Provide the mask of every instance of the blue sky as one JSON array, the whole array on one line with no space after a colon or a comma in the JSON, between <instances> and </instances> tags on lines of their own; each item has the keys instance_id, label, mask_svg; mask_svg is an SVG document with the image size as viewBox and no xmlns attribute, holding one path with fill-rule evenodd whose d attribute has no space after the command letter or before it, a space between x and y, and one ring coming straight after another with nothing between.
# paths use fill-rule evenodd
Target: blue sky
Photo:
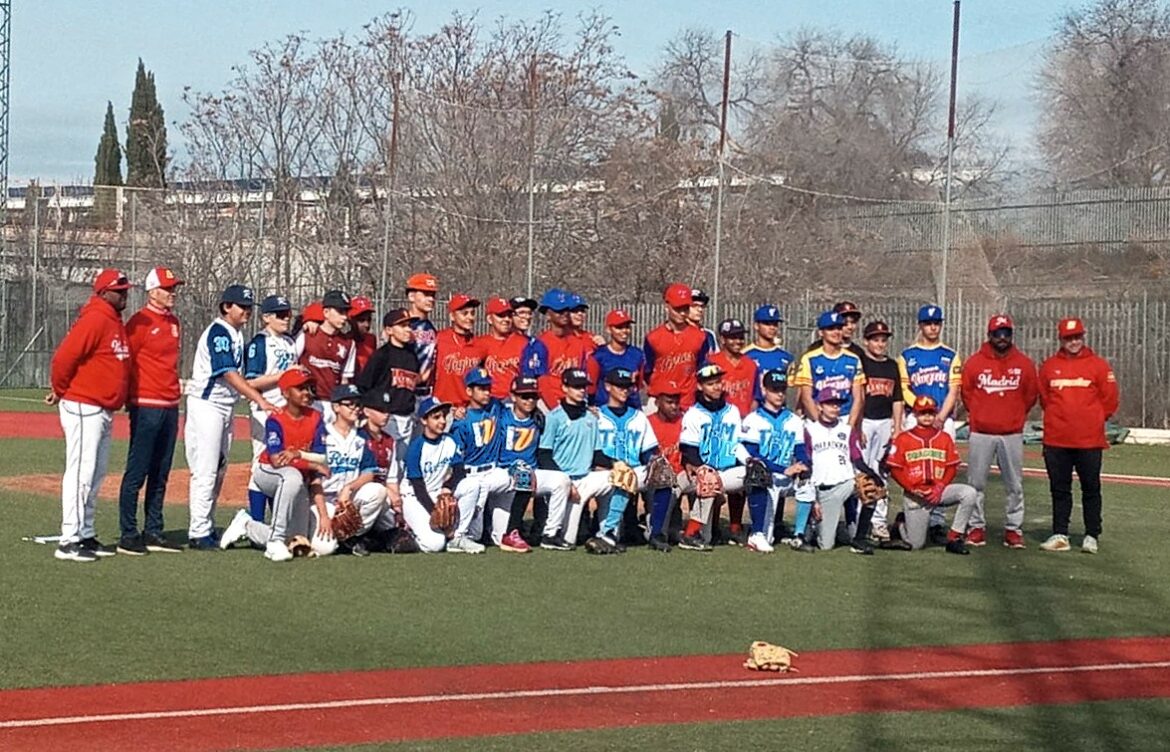
<instances>
[{"instance_id":1,"label":"blue sky","mask_svg":"<svg viewBox=\"0 0 1170 752\"><path fill-rule=\"evenodd\" d=\"M10 181L16 185L38 177L44 181L89 181L107 99L112 100L121 123L126 117L138 57L154 72L168 123L187 118L181 95L184 87L216 91L230 78L232 65L245 63L248 50L289 33L303 31L316 38L359 29L363 23L398 6L359 0L236 0L231 2L176 0L19 0L13 3L11 88ZM478 11L481 18L532 17L549 8L571 15L595 7L610 15L623 32L618 47L636 73L648 73L665 43L682 27L730 29L738 34L737 48L763 44L781 34L808 25L865 33L895 44L907 55L944 65L950 50L951 0L727 0L659 0L581 3L522 0L484 0L480 2L434 1L410 5L419 31L435 29L455 10ZM979 91L1000 101L998 128L1015 142L1018 157L1027 157L1032 119L1031 73L1057 18L1072 4L1067 0L964 0L959 91Z\"/></svg>"}]
</instances>

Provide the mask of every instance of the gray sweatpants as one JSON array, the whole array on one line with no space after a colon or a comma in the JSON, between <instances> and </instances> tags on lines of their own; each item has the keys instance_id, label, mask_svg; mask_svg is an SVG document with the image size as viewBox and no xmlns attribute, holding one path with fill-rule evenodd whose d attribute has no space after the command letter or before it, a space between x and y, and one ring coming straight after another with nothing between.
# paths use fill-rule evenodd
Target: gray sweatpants
<instances>
[{"instance_id":1,"label":"gray sweatpants","mask_svg":"<svg viewBox=\"0 0 1170 752\"><path fill-rule=\"evenodd\" d=\"M249 526L249 538L258 544L263 546L269 540L287 542L290 536L289 530L294 517L301 518L307 516L309 503L308 490L301 472L290 466L276 468L266 463L257 462L253 466L252 483L267 496L273 499L272 524L268 527L260 519ZM303 533L299 530L291 535Z\"/></svg>"},{"instance_id":2,"label":"gray sweatpants","mask_svg":"<svg viewBox=\"0 0 1170 752\"><path fill-rule=\"evenodd\" d=\"M975 507L977 494L974 488L965 484L951 483L944 489L939 505L929 506L920 504L908 495L905 497L903 509L905 524L903 539L910 543L913 549L922 549L925 545L929 528L932 522L932 513L937 512L941 513L944 508L958 505L950 530L964 534Z\"/></svg>"},{"instance_id":3,"label":"gray sweatpants","mask_svg":"<svg viewBox=\"0 0 1170 752\"><path fill-rule=\"evenodd\" d=\"M970 434L967 476L968 483L977 491L976 506L969 523L971 528L984 528L986 524L984 505L986 484L989 469L993 461L998 465L1005 490L1005 530L1020 531L1024 518L1024 500L1022 480L1023 450L1023 434L993 435L974 432Z\"/></svg>"},{"instance_id":4,"label":"gray sweatpants","mask_svg":"<svg viewBox=\"0 0 1170 752\"><path fill-rule=\"evenodd\" d=\"M818 547L823 550L830 550L835 546L837 530L841 520L845 503L853 494L855 486L854 480L851 478L827 489L818 488L816 492L816 499L821 508L820 534L818 536Z\"/></svg>"}]
</instances>

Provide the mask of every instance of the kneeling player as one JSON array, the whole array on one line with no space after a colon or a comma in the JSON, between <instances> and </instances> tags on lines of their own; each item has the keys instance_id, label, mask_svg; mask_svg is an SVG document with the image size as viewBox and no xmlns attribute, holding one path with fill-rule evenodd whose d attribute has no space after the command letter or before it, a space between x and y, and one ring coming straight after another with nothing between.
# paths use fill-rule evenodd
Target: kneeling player
<instances>
[{"instance_id":1,"label":"kneeling player","mask_svg":"<svg viewBox=\"0 0 1170 752\"><path fill-rule=\"evenodd\" d=\"M969 553L965 541L965 532L976 504L977 492L971 485L953 483L960 461L953 439L940 427L936 426L937 406L931 397L918 395L913 404L915 426L895 437L886 461L893 477L906 492L899 534L914 550L925 547L932 511L951 506L958 506L947 535L946 550L950 553L965 555Z\"/></svg>"}]
</instances>

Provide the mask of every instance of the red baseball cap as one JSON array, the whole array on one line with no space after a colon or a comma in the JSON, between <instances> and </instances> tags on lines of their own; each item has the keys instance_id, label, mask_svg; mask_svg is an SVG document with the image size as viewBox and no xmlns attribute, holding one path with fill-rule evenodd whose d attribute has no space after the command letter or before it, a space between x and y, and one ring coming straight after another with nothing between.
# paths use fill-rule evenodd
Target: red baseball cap
<instances>
[{"instance_id":1,"label":"red baseball cap","mask_svg":"<svg viewBox=\"0 0 1170 752\"><path fill-rule=\"evenodd\" d=\"M1014 330L1014 325L1012 319L1005 314L998 314L991 317L989 320L987 329L988 333L1001 329L1010 329Z\"/></svg>"},{"instance_id":2,"label":"red baseball cap","mask_svg":"<svg viewBox=\"0 0 1170 752\"><path fill-rule=\"evenodd\" d=\"M633 319L629 313L622 309L614 309L607 314L605 320L605 326L610 327L616 327L623 326L627 324L633 323Z\"/></svg>"},{"instance_id":3,"label":"red baseball cap","mask_svg":"<svg viewBox=\"0 0 1170 752\"><path fill-rule=\"evenodd\" d=\"M1069 317L1061 320L1058 326L1058 334L1060 338L1072 337L1085 334L1086 330L1082 320L1074 317Z\"/></svg>"},{"instance_id":4,"label":"red baseball cap","mask_svg":"<svg viewBox=\"0 0 1170 752\"><path fill-rule=\"evenodd\" d=\"M348 318L353 319L362 314L374 311L374 305L372 301L368 296L355 296L350 299L350 306L347 312Z\"/></svg>"},{"instance_id":5,"label":"red baseball cap","mask_svg":"<svg viewBox=\"0 0 1170 752\"><path fill-rule=\"evenodd\" d=\"M324 323L323 304L319 301L312 301L305 306L302 312L302 322L308 322Z\"/></svg>"},{"instance_id":6,"label":"red baseball cap","mask_svg":"<svg viewBox=\"0 0 1170 752\"><path fill-rule=\"evenodd\" d=\"M677 381L671 380L664 382L655 390L649 395L656 398L665 396L680 397L685 390L679 385Z\"/></svg>"},{"instance_id":7,"label":"red baseball cap","mask_svg":"<svg viewBox=\"0 0 1170 752\"><path fill-rule=\"evenodd\" d=\"M937 405L934 399L925 395L920 395L914 400L912 409L915 414L922 413L938 413Z\"/></svg>"},{"instance_id":8,"label":"red baseball cap","mask_svg":"<svg viewBox=\"0 0 1170 752\"><path fill-rule=\"evenodd\" d=\"M312 374L305 368L301 366L294 366L283 373L278 380L278 388L282 391L310 383L314 380Z\"/></svg>"},{"instance_id":9,"label":"red baseball cap","mask_svg":"<svg viewBox=\"0 0 1170 752\"><path fill-rule=\"evenodd\" d=\"M489 299L486 305L486 311L488 314L499 315L512 312L513 308L509 301L501 297L494 297Z\"/></svg>"},{"instance_id":10,"label":"red baseball cap","mask_svg":"<svg viewBox=\"0 0 1170 752\"><path fill-rule=\"evenodd\" d=\"M125 274L116 269L108 268L110 269L103 269L97 276L93 284L93 291L96 294L109 290L128 290L131 286Z\"/></svg>"},{"instance_id":11,"label":"red baseball cap","mask_svg":"<svg viewBox=\"0 0 1170 752\"><path fill-rule=\"evenodd\" d=\"M168 268L162 267L158 267L150 270L147 274L144 283L144 290L149 291L155 289L171 289L185 283L175 275L173 271Z\"/></svg>"},{"instance_id":12,"label":"red baseball cap","mask_svg":"<svg viewBox=\"0 0 1170 752\"><path fill-rule=\"evenodd\" d=\"M451 298L448 304L448 311L453 312L465 309L471 307L479 307L480 301L469 295L461 293L457 293Z\"/></svg>"},{"instance_id":13,"label":"red baseball cap","mask_svg":"<svg viewBox=\"0 0 1170 752\"><path fill-rule=\"evenodd\" d=\"M679 283L674 283L667 287L664 293L664 299L667 304L673 308L677 308L685 306L689 306L693 304L693 290L689 286Z\"/></svg>"},{"instance_id":14,"label":"red baseball cap","mask_svg":"<svg viewBox=\"0 0 1170 752\"><path fill-rule=\"evenodd\" d=\"M429 273L417 273L408 278L406 282L406 291L412 291L437 292L439 288L437 278Z\"/></svg>"}]
</instances>

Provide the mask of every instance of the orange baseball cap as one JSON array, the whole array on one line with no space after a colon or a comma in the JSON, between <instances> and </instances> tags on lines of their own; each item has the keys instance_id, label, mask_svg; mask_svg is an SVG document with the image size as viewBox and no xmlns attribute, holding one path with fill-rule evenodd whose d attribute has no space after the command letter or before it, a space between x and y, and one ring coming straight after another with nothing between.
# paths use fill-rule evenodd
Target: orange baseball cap
<instances>
[{"instance_id":1,"label":"orange baseball cap","mask_svg":"<svg viewBox=\"0 0 1170 752\"><path fill-rule=\"evenodd\" d=\"M312 301L305 306L302 312L302 322L308 322L324 323L324 317L323 306L321 301Z\"/></svg>"},{"instance_id":2,"label":"orange baseball cap","mask_svg":"<svg viewBox=\"0 0 1170 752\"><path fill-rule=\"evenodd\" d=\"M461 293L457 293L451 298L448 304L448 312L454 312L468 308L479 307L480 301L469 295Z\"/></svg>"},{"instance_id":3,"label":"orange baseball cap","mask_svg":"<svg viewBox=\"0 0 1170 752\"><path fill-rule=\"evenodd\" d=\"M355 318L361 314L374 311L374 305L372 301L368 296L355 296L350 299L350 307L348 311L348 317L351 319Z\"/></svg>"},{"instance_id":4,"label":"orange baseball cap","mask_svg":"<svg viewBox=\"0 0 1170 752\"><path fill-rule=\"evenodd\" d=\"M667 287L664 293L664 299L667 304L673 308L677 308L693 304L693 290L689 286L679 283L675 283Z\"/></svg>"},{"instance_id":5,"label":"orange baseball cap","mask_svg":"<svg viewBox=\"0 0 1170 752\"><path fill-rule=\"evenodd\" d=\"M1060 338L1064 338L1078 336L1085 334L1086 330L1082 320L1074 317L1069 317L1061 320L1058 327L1058 334Z\"/></svg>"},{"instance_id":6,"label":"orange baseball cap","mask_svg":"<svg viewBox=\"0 0 1170 752\"><path fill-rule=\"evenodd\" d=\"M439 288L437 278L431 274L425 273L417 273L408 278L406 282L406 291L413 291L437 292Z\"/></svg>"}]
</instances>

